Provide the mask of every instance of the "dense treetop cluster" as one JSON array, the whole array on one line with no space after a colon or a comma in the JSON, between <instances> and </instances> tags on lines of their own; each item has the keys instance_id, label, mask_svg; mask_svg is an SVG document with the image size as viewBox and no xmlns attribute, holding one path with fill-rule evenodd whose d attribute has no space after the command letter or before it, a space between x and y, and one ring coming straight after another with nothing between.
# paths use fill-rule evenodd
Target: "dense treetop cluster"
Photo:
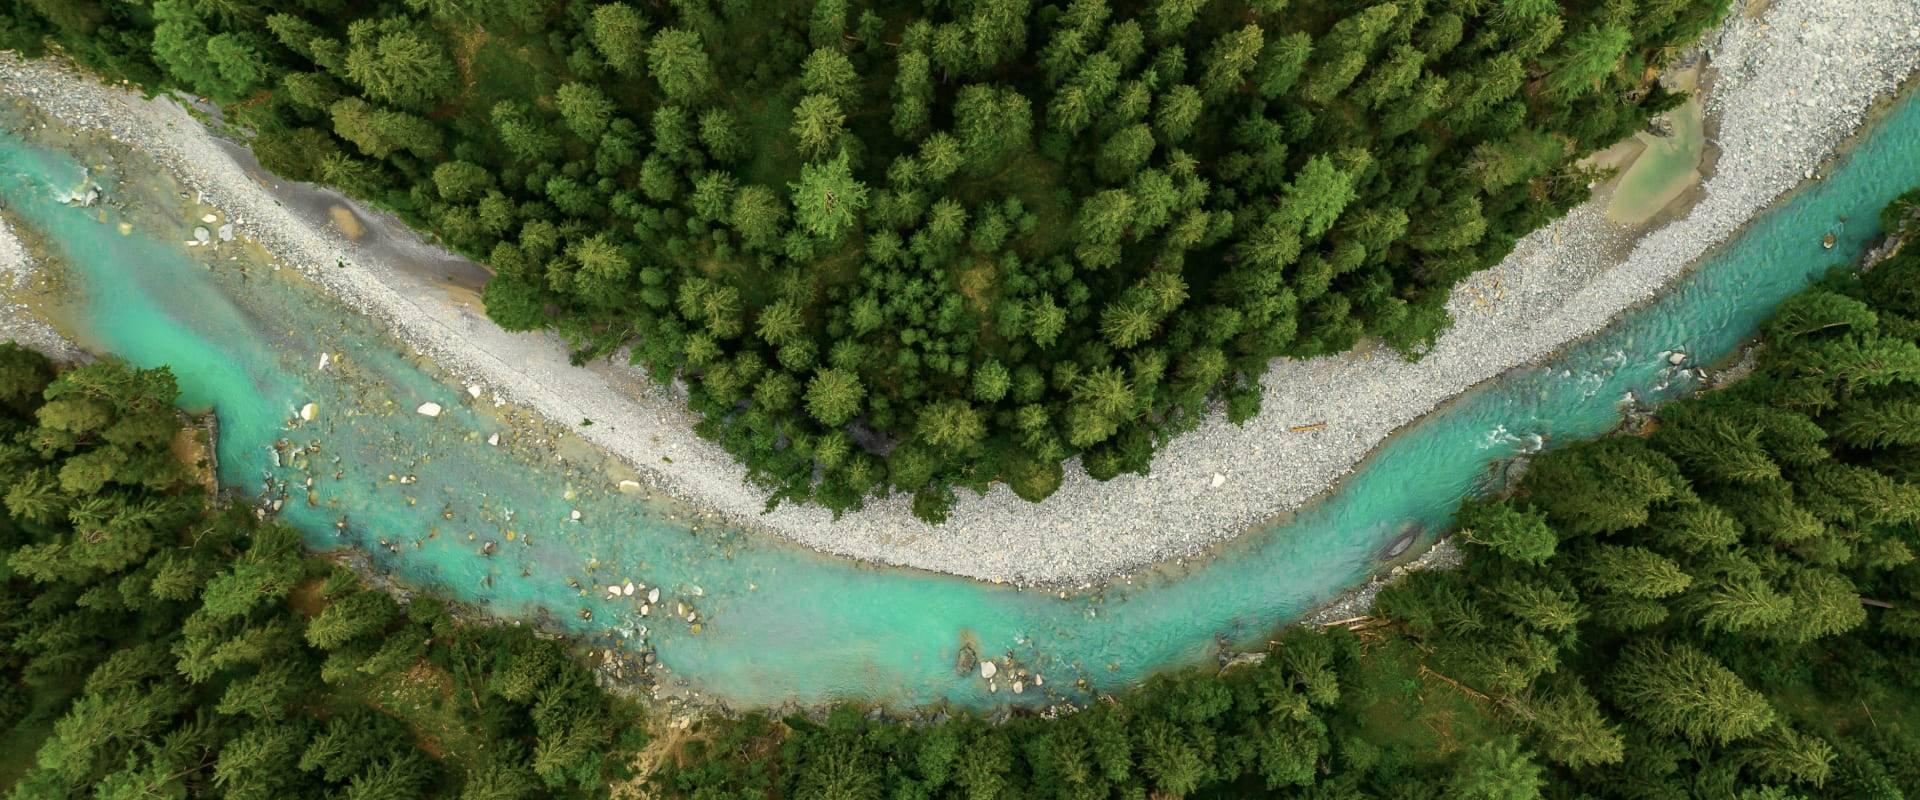
<instances>
[{"instance_id":1,"label":"dense treetop cluster","mask_svg":"<svg viewBox=\"0 0 1920 800\"><path fill-rule=\"evenodd\" d=\"M1756 373L1732 386L1664 407L1654 424L1541 454L1512 492L1466 502L1456 518L1464 568L1414 574L1381 592L1376 618L1361 630L1290 628L1257 664L1179 671L1072 713L1016 716L996 726L964 711L909 725L846 706L822 717L708 716L646 762L646 796L706 800L1122 800L1271 797L1304 800L1900 799L1920 795L1920 286L1920 251L1910 247L1865 273L1841 271L1784 304L1766 325ZM641 737L627 715L559 645L516 630L459 625L429 596L404 606L301 554L296 534L236 512L213 513L166 449L175 432L170 376L106 362L55 375L45 360L9 344L0 347L0 782L8 800L177 798L510 799L606 796ZM1920 225L1920 191L1890 209L1887 228Z\"/></svg>"},{"instance_id":2,"label":"dense treetop cluster","mask_svg":"<svg viewBox=\"0 0 1920 800\"><path fill-rule=\"evenodd\" d=\"M490 316L509 329L555 328L588 360L626 348L659 379L684 378L705 433L739 456L777 496L847 510L874 493L911 492L922 517L942 519L957 487L1003 482L1029 500L1051 494L1074 456L1098 479L1147 469L1156 445L1192 426L1219 400L1236 421L1255 413L1267 361L1345 351L1367 336L1417 355L1445 325L1448 287L1506 254L1516 239L1582 199L1593 176L1573 164L1678 102L1651 80L1657 66L1722 14L1726 0L1056 0L687 0L599 3L544 0L152 0L26 0L0 12L0 38L26 48L49 38L95 69L219 99L268 167L292 178L325 181L396 211L497 272L484 294Z\"/></svg>"},{"instance_id":3,"label":"dense treetop cluster","mask_svg":"<svg viewBox=\"0 0 1920 800\"><path fill-rule=\"evenodd\" d=\"M536 639L528 629L460 626L442 601L420 596L404 607L351 572L306 555L297 532L236 509L209 511L208 496L169 449L179 426L172 375L103 361L55 376L44 357L0 342L0 790L8 800L208 798L239 800L407 800L442 797L487 800L602 797L641 739L633 709L605 694L559 642Z\"/></svg>"},{"instance_id":4,"label":"dense treetop cluster","mask_svg":"<svg viewBox=\"0 0 1920 800\"><path fill-rule=\"evenodd\" d=\"M1539 456L1511 495L1466 502L1455 521L1467 561L1461 570L1415 573L1380 593L1376 625L1360 632L1289 629L1260 665L1162 675L1140 690L1058 720L1020 719L992 728L968 717L914 729L843 714L821 725L805 720L718 722L719 738L695 763L661 778L676 797L1014 798L1297 798L1301 800L1663 800L1671 798L1899 800L1920 795L1920 425L1920 252L1911 247L1864 275L1841 273L1786 303L1766 327L1758 372L1734 386L1663 407L1653 429L1580 443ZM750 755L755 740L783 741L781 762ZM1895 214L1920 212L1918 191Z\"/></svg>"}]
</instances>

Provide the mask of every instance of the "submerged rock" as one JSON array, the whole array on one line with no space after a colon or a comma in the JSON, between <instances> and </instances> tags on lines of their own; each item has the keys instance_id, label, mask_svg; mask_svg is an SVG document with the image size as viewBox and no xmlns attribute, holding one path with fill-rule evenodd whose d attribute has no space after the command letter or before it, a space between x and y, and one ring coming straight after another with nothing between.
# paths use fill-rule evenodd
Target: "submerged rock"
<instances>
[{"instance_id":1,"label":"submerged rock","mask_svg":"<svg viewBox=\"0 0 1920 800\"><path fill-rule=\"evenodd\" d=\"M956 673L962 676L970 675L978 665L977 653L971 646L963 645L959 650L955 664Z\"/></svg>"},{"instance_id":2,"label":"submerged rock","mask_svg":"<svg viewBox=\"0 0 1920 800\"><path fill-rule=\"evenodd\" d=\"M999 667L991 660L980 661L979 670L982 678L992 679L997 673Z\"/></svg>"},{"instance_id":3,"label":"submerged rock","mask_svg":"<svg viewBox=\"0 0 1920 800\"><path fill-rule=\"evenodd\" d=\"M317 404L310 402L302 406L299 412L300 418L304 421L313 421L317 416Z\"/></svg>"},{"instance_id":4,"label":"submerged rock","mask_svg":"<svg viewBox=\"0 0 1920 800\"><path fill-rule=\"evenodd\" d=\"M432 402L427 402L420 405L416 410L419 414L430 417L438 417L441 413L443 409L439 404Z\"/></svg>"},{"instance_id":5,"label":"submerged rock","mask_svg":"<svg viewBox=\"0 0 1920 800\"><path fill-rule=\"evenodd\" d=\"M1677 366L1684 363L1687 357L1686 353L1679 351L1674 351L1667 356L1667 361L1670 365Z\"/></svg>"}]
</instances>

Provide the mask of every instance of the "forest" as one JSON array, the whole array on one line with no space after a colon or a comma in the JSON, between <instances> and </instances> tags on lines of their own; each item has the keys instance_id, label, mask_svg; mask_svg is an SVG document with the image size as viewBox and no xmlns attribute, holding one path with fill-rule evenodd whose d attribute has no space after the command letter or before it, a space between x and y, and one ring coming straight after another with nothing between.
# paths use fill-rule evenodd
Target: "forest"
<instances>
[{"instance_id":1,"label":"forest","mask_svg":"<svg viewBox=\"0 0 1920 800\"><path fill-rule=\"evenodd\" d=\"M395 213L493 270L484 305L504 329L558 331L580 361L627 357L661 381L684 381L702 434L726 446L778 502L814 502L841 513L879 494L906 493L921 518L944 520L959 487L983 492L998 481L1030 501L1054 492L1070 459L1098 480L1149 469L1154 449L1219 409L1236 422L1256 414L1269 360L1337 353L1374 341L1416 358L1449 323L1443 303L1455 282L1498 261L1519 238L1584 199L1596 175L1577 160L1630 134L1682 100L1653 80L1659 69L1724 14L1728 0L938 0L685 0L598 3L549 0L20 0L0 7L0 45L34 54L53 48L106 77L213 99L267 167L288 178L324 182Z\"/></svg>"},{"instance_id":2,"label":"forest","mask_svg":"<svg viewBox=\"0 0 1920 800\"><path fill-rule=\"evenodd\" d=\"M1287 628L1258 665L1181 671L1066 716L1017 718L994 727L968 715L917 728L871 720L850 708L825 719L711 721L711 739L660 778L666 795L687 798L1246 798L1468 800L1715 798L1893 800L1920 796L1920 410L1920 251L1910 246L1864 273L1843 269L1782 305L1763 329L1756 372L1733 385L1662 407L1653 424L1543 453L1510 495L1470 500L1459 509L1454 537L1468 552L1461 570L1417 572L1381 592L1373 621L1353 629ZM1886 228L1920 227L1920 190L1888 209Z\"/></svg>"},{"instance_id":3,"label":"forest","mask_svg":"<svg viewBox=\"0 0 1920 800\"><path fill-rule=\"evenodd\" d=\"M1186 668L1077 708L991 719L953 708L906 721L855 705L805 715L710 715L682 731L644 774L628 777L646 711L604 695L562 644L513 628L460 623L443 603L418 594L404 605L301 549L291 530L211 505L169 447L179 428L169 373L102 362L55 374L43 358L8 344L0 353L0 773L7 799L253 797L502 799L605 796L616 779L660 797L712 800L1295 798L1302 800L1877 799L1920 796L1920 319L1920 251L1908 246L1865 271L1841 268L1781 306L1761 331L1750 376L1662 408L1652 420L1536 456L1510 492L1464 501L1452 536L1466 552L1461 569L1414 573L1382 591L1372 618L1349 626L1284 628L1257 662ZM1887 209L1885 228L1920 232L1920 189Z\"/></svg>"},{"instance_id":4,"label":"forest","mask_svg":"<svg viewBox=\"0 0 1920 800\"><path fill-rule=\"evenodd\" d=\"M462 624L445 602L416 594L404 605L337 564L307 554L298 533L241 507L217 508L173 447L182 430L172 375L105 360L56 374L44 357L6 342L0 345L0 704L0 786L9 800L207 798L382 800L443 797L482 800L601 797L645 739L637 708L602 691L564 643L536 637L528 627Z\"/></svg>"}]
</instances>

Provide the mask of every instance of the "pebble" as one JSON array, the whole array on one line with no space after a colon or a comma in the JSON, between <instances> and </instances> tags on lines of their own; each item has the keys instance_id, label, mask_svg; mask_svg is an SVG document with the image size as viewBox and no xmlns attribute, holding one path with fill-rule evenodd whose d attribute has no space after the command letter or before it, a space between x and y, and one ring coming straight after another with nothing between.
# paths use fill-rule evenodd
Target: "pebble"
<instances>
[{"instance_id":1,"label":"pebble","mask_svg":"<svg viewBox=\"0 0 1920 800\"><path fill-rule=\"evenodd\" d=\"M418 414L429 417L437 417L442 413L443 409L439 404L432 402L427 402L418 406L416 410Z\"/></svg>"},{"instance_id":2,"label":"pebble","mask_svg":"<svg viewBox=\"0 0 1920 800\"><path fill-rule=\"evenodd\" d=\"M613 381L487 329L455 339L446 330L467 330L469 310L427 311L380 283L381 268L344 259L332 238L300 223L228 162L182 111L78 78L57 64L0 56L0 79L62 120L104 130L161 158L232 217L247 219L248 234L397 330L400 336L449 367L527 395L534 407L571 424L582 396L597 402L583 411L603 424L582 430L591 440L626 453L660 489L821 550L869 560L1023 584L1090 583L1145 564L1197 554L1313 497L1346 474L1391 431L1493 375L1593 331L1624 309L1660 292L1700 255L1793 187L1859 125L1873 99L1890 94L1920 61L1920 5L1909 0L1774 0L1757 19L1734 13L1704 42L1720 72L1706 106L1717 117L1721 158L1698 206L1687 216L1639 239L1634 255L1622 264L1606 257L1624 241L1596 206L1585 206L1522 240L1503 264L1460 284L1447 305L1457 324L1418 362L1360 355L1276 362L1263 379L1263 413L1241 427L1214 415L1161 450L1149 476L1125 475L1102 484L1071 467L1060 491L1040 506L1020 501L1003 486L960 500L946 526L934 530L910 518L908 497L882 498L836 521L815 509L784 506L762 516L766 496L740 482L741 469L724 451L692 434L683 401L668 391L614 403ZM1284 435L1290 421L1327 418L1328 430L1309 438ZM1210 484L1228 473L1259 477Z\"/></svg>"}]
</instances>

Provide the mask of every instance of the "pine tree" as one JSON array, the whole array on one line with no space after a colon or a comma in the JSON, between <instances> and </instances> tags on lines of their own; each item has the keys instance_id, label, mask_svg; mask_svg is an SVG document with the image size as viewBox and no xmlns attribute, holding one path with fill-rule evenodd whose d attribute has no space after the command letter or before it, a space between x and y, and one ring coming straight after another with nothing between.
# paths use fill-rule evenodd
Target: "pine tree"
<instances>
[{"instance_id":1,"label":"pine tree","mask_svg":"<svg viewBox=\"0 0 1920 800\"><path fill-rule=\"evenodd\" d=\"M1399 5L1383 2L1340 20L1314 47L1314 58L1304 77L1300 95L1309 102L1320 105L1328 104L1348 88L1365 68L1379 38L1400 14Z\"/></svg>"},{"instance_id":2,"label":"pine tree","mask_svg":"<svg viewBox=\"0 0 1920 800\"><path fill-rule=\"evenodd\" d=\"M831 427L842 425L858 413L865 391L856 375L842 369L827 369L817 372L809 381L806 397L806 405L809 413L822 424Z\"/></svg>"},{"instance_id":3,"label":"pine tree","mask_svg":"<svg viewBox=\"0 0 1920 800\"><path fill-rule=\"evenodd\" d=\"M1581 768L1620 763L1624 755L1624 743L1617 728L1602 711L1598 702L1576 678L1560 680L1550 690L1536 695L1528 709L1536 740L1547 759L1575 768Z\"/></svg>"},{"instance_id":4,"label":"pine tree","mask_svg":"<svg viewBox=\"0 0 1920 800\"><path fill-rule=\"evenodd\" d=\"M730 218L732 225L749 247L766 247L777 241L782 233L787 215L785 204L771 189L757 185L749 185L740 188L734 195Z\"/></svg>"},{"instance_id":5,"label":"pine tree","mask_svg":"<svg viewBox=\"0 0 1920 800\"><path fill-rule=\"evenodd\" d=\"M1563 51L1554 68L1547 76L1546 88L1558 97L1572 99L1594 91L1601 80L1614 71L1633 41L1631 32L1619 27L1595 25L1568 39Z\"/></svg>"},{"instance_id":6,"label":"pine tree","mask_svg":"<svg viewBox=\"0 0 1920 800\"><path fill-rule=\"evenodd\" d=\"M797 221L813 235L828 241L837 241L856 226L860 213L867 205L867 187L852 176L847 153L843 151L834 161L807 164L802 167L800 181L791 185Z\"/></svg>"},{"instance_id":7,"label":"pine tree","mask_svg":"<svg viewBox=\"0 0 1920 800\"><path fill-rule=\"evenodd\" d=\"M1600 590L1641 598L1654 599L1672 596L1686 590L1692 584L1692 577L1673 561L1651 550L1642 547L1605 544L1592 546L1580 552L1577 560L1589 584Z\"/></svg>"},{"instance_id":8,"label":"pine tree","mask_svg":"<svg viewBox=\"0 0 1920 800\"><path fill-rule=\"evenodd\" d=\"M348 29L348 50L345 62L345 74L375 98L403 108L424 110L448 95L455 86L455 67L430 29L412 23L403 17L390 17L379 20L364 19L353 22Z\"/></svg>"},{"instance_id":9,"label":"pine tree","mask_svg":"<svg viewBox=\"0 0 1920 800\"><path fill-rule=\"evenodd\" d=\"M1204 58L1200 89L1208 98L1219 99L1238 90L1259 60L1265 43L1264 33L1258 25L1249 23L1236 30L1218 38Z\"/></svg>"},{"instance_id":10,"label":"pine tree","mask_svg":"<svg viewBox=\"0 0 1920 800\"><path fill-rule=\"evenodd\" d=\"M820 160L834 149L843 133L846 117L839 104L834 98L824 94L810 94L802 97L793 114L794 121L790 130L798 141L800 151L810 160Z\"/></svg>"},{"instance_id":11,"label":"pine tree","mask_svg":"<svg viewBox=\"0 0 1920 800\"><path fill-rule=\"evenodd\" d=\"M1521 747L1517 739L1510 736L1476 744L1459 758L1446 785L1445 796L1451 800L1532 800L1539 797L1545 782L1544 772Z\"/></svg>"},{"instance_id":12,"label":"pine tree","mask_svg":"<svg viewBox=\"0 0 1920 800\"><path fill-rule=\"evenodd\" d=\"M823 47L813 51L802 64L801 85L807 93L827 95L842 103L849 103L857 99L859 78L852 64L837 47Z\"/></svg>"},{"instance_id":13,"label":"pine tree","mask_svg":"<svg viewBox=\"0 0 1920 800\"><path fill-rule=\"evenodd\" d=\"M1464 541L1486 547L1503 558L1522 563L1539 565L1553 556L1560 537L1548 526L1545 516L1534 510L1517 508L1511 501L1489 502L1472 501L1462 505L1457 514L1455 523Z\"/></svg>"},{"instance_id":14,"label":"pine tree","mask_svg":"<svg viewBox=\"0 0 1920 800\"><path fill-rule=\"evenodd\" d=\"M581 83L566 83L556 91L554 101L563 121L574 134L585 142L597 142L615 115L616 107L597 88Z\"/></svg>"},{"instance_id":15,"label":"pine tree","mask_svg":"<svg viewBox=\"0 0 1920 800\"><path fill-rule=\"evenodd\" d=\"M1876 398L1865 397L1851 399L1843 403L1828 417L1823 420L1823 425L1838 440L1848 445L1861 448L1884 448L1894 446L1920 445L1920 400L1900 398Z\"/></svg>"},{"instance_id":16,"label":"pine tree","mask_svg":"<svg viewBox=\"0 0 1920 800\"><path fill-rule=\"evenodd\" d=\"M1747 739L1772 726L1775 714L1766 698L1745 685L1740 678L1712 657L1691 645L1648 640L1633 643L1624 651L1612 673L1610 688L1618 703L1629 715L1658 731L1677 735L1697 744L1720 744Z\"/></svg>"},{"instance_id":17,"label":"pine tree","mask_svg":"<svg viewBox=\"0 0 1920 800\"><path fill-rule=\"evenodd\" d=\"M660 31L654 36L647 49L650 73L670 98L681 101L695 100L705 92L712 78L712 68L699 33L669 27Z\"/></svg>"},{"instance_id":18,"label":"pine tree","mask_svg":"<svg viewBox=\"0 0 1920 800\"><path fill-rule=\"evenodd\" d=\"M640 76L646 65L645 36L646 20L638 11L625 3L616 2L595 7L588 26L589 37L595 47L611 67L624 77L635 78Z\"/></svg>"}]
</instances>

